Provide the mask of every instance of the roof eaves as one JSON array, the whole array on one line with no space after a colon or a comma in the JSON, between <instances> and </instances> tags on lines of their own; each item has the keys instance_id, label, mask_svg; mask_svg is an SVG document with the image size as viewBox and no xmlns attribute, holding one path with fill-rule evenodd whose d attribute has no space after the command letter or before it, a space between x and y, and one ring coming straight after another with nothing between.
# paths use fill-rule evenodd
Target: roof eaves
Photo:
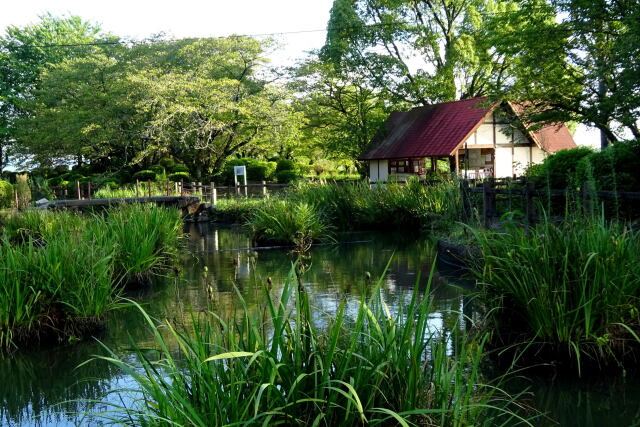
<instances>
[{"instance_id":1,"label":"roof eaves","mask_svg":"<svg viewBox=\"0 0 640 427\"><path fill-rule=\"evenodd\" d=\"M497 106L501 104L502 101L497 101L492 104L487 111L478 122L464 137L449 154L449 156L455 155L455 152L460 149L460 148L467 140L484 122L489 115L494 111Z\"/></svg>"}]
</instances>

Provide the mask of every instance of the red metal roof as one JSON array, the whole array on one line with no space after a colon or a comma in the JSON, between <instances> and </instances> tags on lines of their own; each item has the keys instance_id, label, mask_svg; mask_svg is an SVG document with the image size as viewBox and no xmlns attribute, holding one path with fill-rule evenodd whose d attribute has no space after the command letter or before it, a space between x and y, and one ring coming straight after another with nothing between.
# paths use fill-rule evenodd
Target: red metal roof
<instances>
[{"instance_id":1,"label":"red metal roof","mask_svg":"<svg viewBox=\"0 0 640 427\"><path fill-rule=\"evenodd\" d=\"M501 102L489 103L487 98L481 97L414 108L407 112L393 112L388 118L382 130L374 138L370 147L359 159L363 160L388 159L418 157L447 157L479 127L485 118ZM572 148L576 146L566 126L561 124L546 126L537 131L530 132L530 136L544 151L553 152L566 148ZM510 104L517 113L518 107Z\"/></svg>"},{"instance_id":2,"label":"red metal roof","mask_svg":"<svg viewBox=\"0 0 640 427\"><path fill-rule=\"evenodd\" d=\"M407 112L393 112L387 120L383 130L374 140L372 147L359 158L365 160L413 157L440 157L447 156L481 124L484 118L497 104L487 105L487 98L474 98L465 100L444 103L415 108Z\"/></svg>"}]
</instances>

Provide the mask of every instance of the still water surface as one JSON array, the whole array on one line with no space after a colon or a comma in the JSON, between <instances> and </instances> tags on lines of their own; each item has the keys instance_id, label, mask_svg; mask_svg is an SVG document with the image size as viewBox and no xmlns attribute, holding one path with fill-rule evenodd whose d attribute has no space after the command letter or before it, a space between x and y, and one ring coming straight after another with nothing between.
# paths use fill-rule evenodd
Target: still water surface
<instances>
[{"instance_id":1,"label":"still water surface","mask_svg":"<svg viewBox=\"0 0 640 427\"><path fill-rule=\"evenodd\" d=\"M187 319L193 310L211 310L231 314L237 304L234 287L238 288L250 304L260 302L263 284L270 278L275 292L282 285L290 269L293 258L288 249L249 251L250 240L239 228L218 228L206 225L189 225L187 246L182 259L183 268L178 277L169 277L156 283L149 289L128 296L144 304L147 311L157 318ZM87 419L81 412L108 410L89 401L102 399L108 391L135 386L131 380L111 365L101 361L82 364L94 355L106 353L95 340L39 351L22 351L0 359L0 424L13 426L26 425L58 426L95 424L96 420ZM423 293L435 254L433 244L426 239L404 234L359 234L341 236L342 244L313 247L308 269L304 276L304 286L317 313L333 314L343 297L355 303L370 278L383 277L382 292L387 303L394 312L417 290ZM640 386L633 381L614 381L582 382L541 379L528 379L516 384L517 388L529 387L534 393L529 403L564 425L598 426L605 425L640 425ZM431 286L435 310L431 317L431 326L446 334L455 328L464 328L463 314L471 315L464 284L455 284L436 273ZM123 357L132 359L130 346L153 347L153 340L138 311L124 308L108 319L106 332L96 337ZM109 395L109 401L118 404L121 397L126 404L127 395Z\"/></svg>"}]
</instances>

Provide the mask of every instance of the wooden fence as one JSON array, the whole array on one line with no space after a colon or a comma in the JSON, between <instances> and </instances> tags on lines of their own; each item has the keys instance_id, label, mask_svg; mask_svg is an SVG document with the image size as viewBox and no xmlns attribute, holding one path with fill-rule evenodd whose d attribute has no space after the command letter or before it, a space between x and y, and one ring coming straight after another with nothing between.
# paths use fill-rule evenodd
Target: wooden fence
<instances>
[{"instance_id":1,"label":"wooden fence","mask_svg":"<svg viewBox=\"0 0 640 427\"><path fill-rule=\"evenodd\" d=\"M526 180L501 180L488 179L480 182L476 181L462 180L460 185L463 204L464 215L468 220L473 214L474 210L480 213L484 227L490 227L496 218L502 216L497 204L500 196L507 209L503 209L502 213L513 211L514 206L521 208L523 217L527 223L533 224L539 219L536 212L538 206L550 206L553 198L560 198L566 202L569 197L580 204L584 212L593 212L597 205L598 201L611 201L617 204L623 201L640 201L640 192L616 191L595 191L588 183L582 184L580 191L549 189L536 189L534 183ZM481 195L480 209L476 208L479 200L472 195Z\"/></svg>"},{"instance_id":2,"label":"wooden fence","mask_svg":"<svg viewBox=\"0 0 640 427\"><path fill-rule=\"evenodd\" d=\"M246 197L264 197L271 193L277 193L290 186L290 184L267 183L263 181L259 183L249 183L245 185L239 184L235 186L218 186L213 182L206 184L198 182L146 181L137 180L130 189L135 197L148 197L161 195L168 196L198 196L204 201L215 204L219 198ZM95 194L100 187L93 183L76 181L72 190L69 186L63 187L49 187L57 199L68 199L89 200L95 198Z\"/></svg>"}]
</instances>

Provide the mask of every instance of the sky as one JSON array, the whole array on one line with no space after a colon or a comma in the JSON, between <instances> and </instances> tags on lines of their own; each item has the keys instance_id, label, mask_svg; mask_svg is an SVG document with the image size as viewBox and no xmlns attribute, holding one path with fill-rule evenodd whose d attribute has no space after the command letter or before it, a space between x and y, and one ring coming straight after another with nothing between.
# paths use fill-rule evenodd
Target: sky
<instances>
[{"instance_id":1,"label":"sky","mask_svg":"<svg viewBox=\"0 0 640 427\"><path fill-rule=\"evenodd\" d=\"M320 48L324 43L326 34L323 30L326 26L333 0L212 0L208 1L190 0L155 0L111 0L105 1L83 0L0 0L0 31L9 25L22 26L37 22L39 15L49 12L55 15L77 15L88 21L99 23L104 31L123 37L139 39L163 32L175 38L227 36L231 34L256 35L278 33L293 33L273 36L283 47L270 56L275 65L291 65L304 56L306 51ZM578 144L599 147L599 132L581 125L573 136Z\"/></svg>"},{"instance_id":2,"label":"sky","mask_svg":"<svg viewBox=\"0 0 640 427\"><path fill-rule=\"evenodd\" d=\"M86 0L0 0L0 30L9 25L23 26L38 21L38 16L46 12L56 15L77 15L86 20L100 24L103 30L124 37L139 39L163 32L177 38L226 36L232 34L258 34L305 31L300 33L274 36L285 46L271 58L279 65L287 65L302 57L307 50L321 48L327 35L323 31L328 21L332 0L175 0L171 1L163 0L150 1L146 0L110 0L106 1Z\"/></svg>"}]
</instances>

